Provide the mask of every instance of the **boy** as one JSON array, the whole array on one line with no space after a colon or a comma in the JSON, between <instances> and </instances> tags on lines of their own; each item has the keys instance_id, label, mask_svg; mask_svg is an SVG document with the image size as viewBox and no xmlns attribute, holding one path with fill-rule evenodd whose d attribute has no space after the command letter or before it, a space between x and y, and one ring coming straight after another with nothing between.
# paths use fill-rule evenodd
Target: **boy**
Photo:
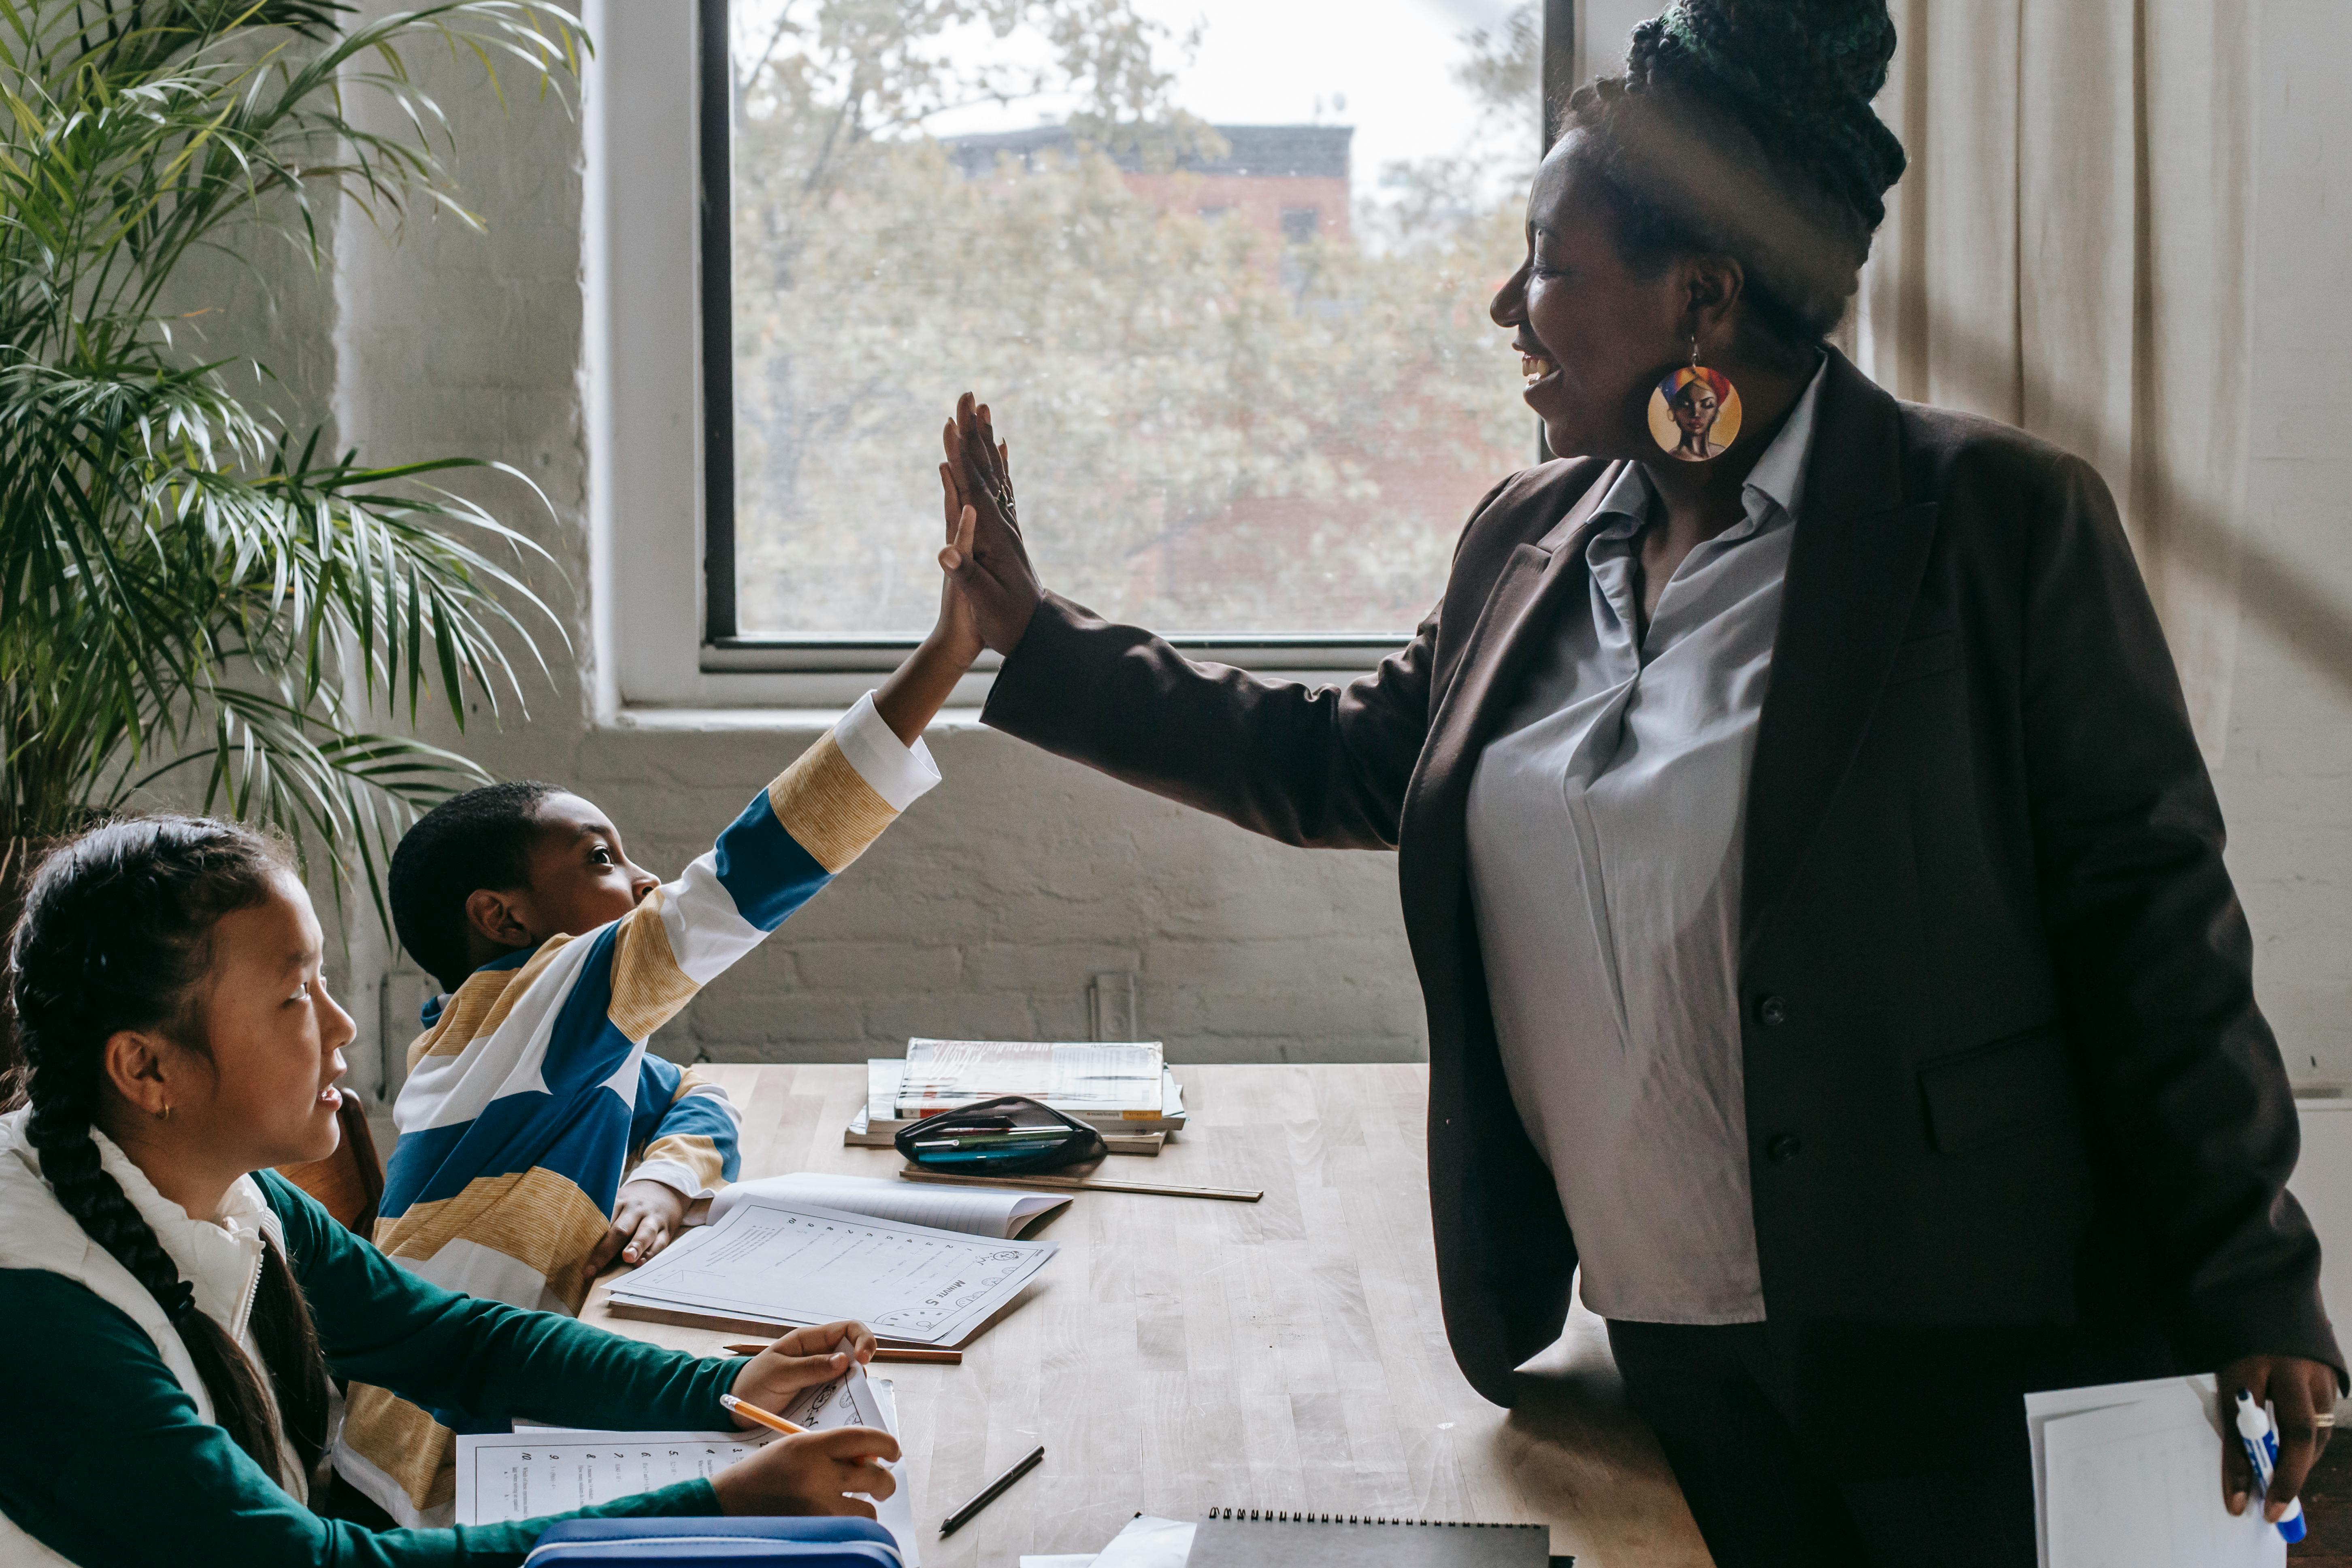
<instances>
[{"instance_id":1,"label":"boy","mask_svg":"<svg viewBox=\"0 0 2352 1568\"><path fill-rule=\"evenodd\" d=\"M444 1287L531 1308L577 1313L595 1272L614 1258L641 1263L674 1236L692 1204L735 1173L736 1111L721 1089L646 1052L651 1033L835 876L939 777L919 736L980 647L945 596L940 626L898 670L778 777L677 880L663 886L628 862L619 832L590 802L550 784L508 784L467 793L427 814L399 844L388 874L396 930L404 945L448 991L428 1006L394 1112L401 1135L389 1163L374 1239L385 1255ZM425 1411L378 1387L352 1384L335 1468L404 1526L451 1523L456 1430L508 1430L509 1412ZM620 1181L632 1150L640 1152L629 1182Z\"/></svg>"}]
</instances>

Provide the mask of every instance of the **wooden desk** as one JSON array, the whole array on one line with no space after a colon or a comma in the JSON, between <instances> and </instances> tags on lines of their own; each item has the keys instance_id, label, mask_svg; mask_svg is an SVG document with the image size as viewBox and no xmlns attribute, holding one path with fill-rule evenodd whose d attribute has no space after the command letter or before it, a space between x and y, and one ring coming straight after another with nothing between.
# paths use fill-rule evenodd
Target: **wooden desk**
<instances>
[{"instance_id":1,"label":"wooden desk","mask_svg":"<svg viewBox=\"0 0 2352 1568\"><path fill-rule=\"evenodd\" d=\"M1021 1553L1095 1552L1138 1510L1188 1519L1216 1504L1454 1519L1549 1521L1556 1553L1575 1552L1582 1568L1706 1568L1708 1558L1650 1434L1627 1414L1598 1320L1579 1310L1562 1342L1538 1362L1531 1398L1513 1413L1486 1405L1463 1380L1446 1348L1436 1294L1423 1156L1424 1068L1387 1065L1180 1067L1191 1129L1156 1159L1112 1157L1106 1173L1265 1189L1258 1205L1088 1192L1036 1234L1062 1248L1024 1298L970 1345L960 1368L895 1364L877 1369L895 1380L926 1568L1013 1565ZM865 1093L862 1065L711 1068L744 1110L744 1175L810 1170L887 1176L900 1164L894 1151L844 1148L841 1131ZM744 1335L612 1317L600 1284L583 1316L612 1331L705 1354ZM1038 1442L1045 1462L954 1537L935 1541L936 1521Z\"/></svg>"}]
</instances>

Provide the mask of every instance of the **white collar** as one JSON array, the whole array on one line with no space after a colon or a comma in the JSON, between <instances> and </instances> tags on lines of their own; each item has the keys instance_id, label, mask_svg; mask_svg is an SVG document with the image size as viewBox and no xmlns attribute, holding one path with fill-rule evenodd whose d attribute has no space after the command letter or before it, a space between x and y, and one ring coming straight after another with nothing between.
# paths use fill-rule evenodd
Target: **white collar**
<instances>
[{"instance_id":1,"label":"white collar","mask_svg":"<svg viewBox=\"0 0 2352 1568\"><path fill-rule=\"evenodd\" d=\"M264 1237L284 1251L283 1227L251 1175L241 1176L229 1186L216 1216L202 1221L160 1193L142 1170L107 1135L93 1126L89 1135L99 1149L101 1167L114 1178L183 1275L194 1286L195 1305L236 1339L243 1339L257 1281Z\"/></svg>"},{"instance_id":2,"label":"white collar","mask_svg":"<svg viewBox=\"0 0 2352 1568\"><path fill-rule=\"evenodd\" d=\"M1744 490L1759 492L1793 520L1801 503L1816 422L1817 406L1827 367L1825 355L1774 440L1759 459L1744 483Z\"/></svg>"}]
</instances>

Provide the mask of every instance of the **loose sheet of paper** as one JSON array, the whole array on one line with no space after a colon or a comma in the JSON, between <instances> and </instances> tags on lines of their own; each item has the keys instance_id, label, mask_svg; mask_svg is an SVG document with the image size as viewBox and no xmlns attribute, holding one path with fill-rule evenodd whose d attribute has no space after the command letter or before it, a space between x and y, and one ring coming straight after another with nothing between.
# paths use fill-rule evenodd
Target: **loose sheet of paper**
<instances>
[{"instance_id":1,"label":"loose sheet of paper","mask_svg":"<svg viewBox=\"0 0 2352 1568\"><path fill-rule=\"evenodd\" d=\"M1197 1526L1194 1521L1180 1521L1141 1514L1131 1521L1095 1559L1094 1568L1185 1568Z\"/></svg>"},{"instance_id":2,"label":"loose sheet of paper","mask_svg":"<svg viewBox=\"0 0 2352 1568\"><path fill-rule=\"evenodd\" d=\"M2233 1520L2222 1503L2220 1482L2223 1432L2213 1402L2213 1380L2209 1374L2032 1395L2026 1402L2033 1446L2042 1568L2279 1568L2285 1563L2284 1542L2253 1510Z\"/></svg>"},{"instance_id":3,"label":"loose sheet of paper","mask_svg":"<svg viewBox=\"0 0 2352 1568\"><path fill-rule=\"evenodd\" d=\"M1020 1568L1185 1568L1196 1524L1139 1514L1098 1553L1022 1555L1019 1560Z\"/></svg>"},{"instance_id":4,"label":"loose sheet of paper","mask_svg":"<svg viewBox=\"0 0 2352 1568\"><path fill-rule=\"evenodd\" d=\"M855 1318L885 1337L929 1344L956 1343L1012 1299L1059 1249L1052 1243L985 1239L766 1197L750 1197L731 1207L723 1218L673 1245L614 1287L611 1298L617 1304L703 1312L767 1322L809 1325Z\"/></svg>"},{"instance_id":5,"label":"loose sheet of paper","mask_svg":"<svg viewBox=\"0 0 2352 1568\"><path fill-rule=\"evenodd\" d=\"M454 1519L459 1524L484 1524L567 1512L682 1481L708 1478L774 1439L768 1432L611 1432L554 1427L531 1427L510 1433L458 1436ZM844 1378L803 1391L779 1414L811 1431L861 1425L898 1434L895 1385L854 1367ZM876 1505L877 1521L893 1533L906 1568L919 1568L919 1544L902 1462L887 1467L900 1484L895 1494Z\"/></svg>"},{"instance_id":6,"label":"loose sheet of paper","mask_svg":"<svg viewBox=\"0 0 2352 1568\"><path fill-rule=\"evenodd\" d=\"M821 1207L887 1220L996 1238L1008 1238L1035 1217L1069 1204L1070 1198L998 1188L961 1187L804 1172L737 1184L721 1191L713 1201L708 1219L714 1224L744 1200L761 1197Z\"/></svg>"},{"instance_id":7,"label":"loose sheet of paper","mask_svg":"<svg viewBox=\"0 0 2352 1568\"><path fill-rule=\"evenodd\" d=\"M853 1366L844 1378L803 1391L782 1413L788 1419L813 1431L860 1425L898 1434L894 1383L869 1378L862 1367ZM903 1461L887 1466L898 1483L898 1491L877 1504L877 1521L894 1534L905 1568L920 1568L919 1546Z\"/></svg>"}]
</instances>

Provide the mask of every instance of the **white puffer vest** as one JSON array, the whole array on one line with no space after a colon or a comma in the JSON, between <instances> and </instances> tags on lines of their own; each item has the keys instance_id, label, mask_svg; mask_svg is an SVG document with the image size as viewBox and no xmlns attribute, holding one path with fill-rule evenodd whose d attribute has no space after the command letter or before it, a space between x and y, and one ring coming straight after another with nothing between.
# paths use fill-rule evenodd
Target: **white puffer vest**
<instances>
[{"instance_id":1,"label":"white puffer vest","mask_svg":"<svg viewBox=\"0 0 2352 1568\"><path fill-rule=\"evenodd\" d=\"M215 1419L209 1397L180 1336L152 1296L63 1209L40 1173L39 1156L25 1141L29 1108L0 1116L0 1268L45 1269L78 1281L126 1314L146 1332L205 1421ZM250 1175L231 1185L216 1221L197 1221L165 1197L110 1139L93 1129L103 1169L114 1177L194 1290L195 1305L230 1332L258 1369L262 1364L247 1324L258 1281L264 1237L284 1252L282 1226ZM49 1568L68 1563L0 1514L0 1568ZM279 1426L278 1479L293 1497L307 1501L306 1479Z\"/></svg>"}]
</instances>

